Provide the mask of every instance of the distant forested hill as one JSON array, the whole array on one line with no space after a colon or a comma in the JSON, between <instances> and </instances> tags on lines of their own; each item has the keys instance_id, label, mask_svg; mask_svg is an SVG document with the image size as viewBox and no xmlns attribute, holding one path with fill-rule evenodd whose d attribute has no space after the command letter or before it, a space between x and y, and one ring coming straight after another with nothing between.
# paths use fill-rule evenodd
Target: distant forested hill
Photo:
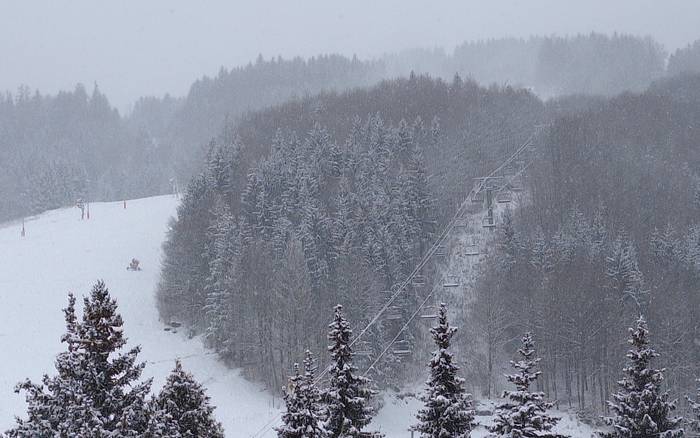
<instances>
[{"instance_id":1,"label":"distant forested hill","mask_svg":"<svg viewBox=\"0 0 700 438\"><path fill-rule=\"evenodd\" d=\"M253 64L228 70L222 68L218 75L197 80L185 97L143 97L128 115L120 117L98 90L90 96L82 86L55 96L34 95L26 88L1 98L0 106L0 164L9 171L0 176L0 220L21 216L72 203L79 196L94 200L108 200L162 193L171 190L173 179L184 185L198 170L205 158L209 141L242 116L296 97L298 101L321 92L339 91L372 85L386 78L408 77L411 71L429 74L449 82L457 72L463 78L471 78L482 84L510 85L531 88L540 95L549 96L575 93L611 95L626 90L641 90L664 73L665 51L651 39L620 35L607 36L593 34L573 37L539 37L526 40L504 39L465 43L449 54L439 50L410 50L369 61L328 54L308 59L258 58ZM676 65L684 56L679 51L672 65Z\"/></svg>"}]
</instances>

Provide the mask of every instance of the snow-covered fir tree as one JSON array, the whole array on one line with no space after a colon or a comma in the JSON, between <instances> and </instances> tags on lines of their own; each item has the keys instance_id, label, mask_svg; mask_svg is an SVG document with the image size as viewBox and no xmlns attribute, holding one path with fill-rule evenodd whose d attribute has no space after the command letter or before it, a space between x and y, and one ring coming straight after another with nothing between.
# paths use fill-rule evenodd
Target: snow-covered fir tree
<instances>
[{"instance_id":1,"label":"snow-covered fir tree","mask_svg":"<svg viewBox=\"0 0 700 438\"><path fill-rule=\"evenodd\" d=\"M679 438L683 436L684 431L680 426L681 418L671 418L670 414L675 408L675 402L669 400L669 394L661 392L661 385L664 379L662 370L651 368L651 361L659 355L650 347L649 332L645 318L640 315L635 327L630 329L631 336L629 342L633 347L627 352L628 365L623 368L624 376L618 383L620 388L618 392L612 395L614 401L609 401L608 405L614 416L605 419L606 423L614 429L602 435L606 438Z\"/></svg>"},{"instance_id":2,"label":"snow-covered fir tree","mask_svg":"<svg viewBox=\"0 0 700 438\"><path fill-rule=\"evenodd\" d=\"M180 436L185 437L212 438L224 438L223 426L214 418L214 408L210 403L210 398L206 395L205 390L201 384L197 382L191 374L183 369L178 359L174 369L168 377L164 386L153 403L155 412L161 412L164 418L173 420L178 427Z\"/></svg>"},{"instance_id":3,"label":"snow-covered fir tree","mask_svg":"<svg viewBox=\"0 0 700 438\"><path fill-rule=\"evenodd\" d=\"M67 351L59 354L56 360L57 376L43 376L43 385L35 384L28 380L18 385L16 391L26 391L26 399L28 404L27 419L17 419L17 427L7 432L10 437L78 436L83 437L134 437L142 435L148 422L145 406L145 397L150 389L151 381L139 382L145 364L136 362L140 348L136 347L124 353L118 353L126 344L121 316L117 312L117 303L110 297L107 287L100 280L85 299L82 320L78 321L75 310L75 298L69 294L69 305L64 311L67 330L61 340L67 344Z\"/></svg>"},{"instance_id":4,"label":"snow-covered fir tree","mask_svg":"<svg viewBox=\"0 0 700 438\"><path fill-rule=\"evenodd\" d=\"M152 397L146 407L147 411L148 424L142 438L181 438L179 424L167 410L159 408L156 397Z\"/></svg>"},{"instance_id":5,"label":"snow-covered fir tree","mask_svg":"<svg viewBox=\"0 0 700 438\"><path fill-rule=\"evenodd\" d=\"M610 288L618 293L621 300L626 301L630 301L637 308L643 304L644 300L644 280L643 275L639 267L636 250L630 239L624 236L620 236L613 242L611 252L606 258L606 275L608 279Z\"/></svg>"},{"instance_id":6,"label":"snow-covered fir tree","mask_svg":"<svg viewBox=\"0 0 700 438\"><path fill-rule=\"evenodd\" d=\"M511 438L552 438L564 436L550 431L560 419L549 415L545 412L552 407L553 403L545 401L543 392L531 392L530 385L536 381L541 372L534 370L541 358L535 357L534 342L531 333L527 332L522 339L522 345L518 352L522 358L517 361L511 361L511 364L519 373L506 376L507 380L515 385L516 389L512 391L504 391L503 396L507 401L497 406L496 416L493 426L489 427L489 431L498 435Z\"/></svg>"},{"instance_id":7,"label":"snow-covered fir tree","mask_svg":"<svg viewBox=\"0 0 700 438\"><path fill-rule=\"evenodd\" d=\"M468 437L475 424L472 396L463 388L464 380L457 376L458 367L454 364L452 355L448 350L451 339L457 329L450 326L447 317L447 310L445 304L441 304L438 316L438 322L436 327L431 328L431 333L437 347L430 362L430 378L427 382L426 394L422 397L425 407L419 411L417 429L423 437L436 438L451 438Z\"/></svg>"},{"instance_id":8,"label":"snow-covered fir tree","mask_svg":"<svg viewBox=\"0 0 700 438\"><path fill-rule=\"evenodd\" d=\"M357 370L352 363L352 351L350 346L352 331L344 317L341 305L336 305L333 322L329 326L328 338L331 343L328 348L332 362L329 372L330 378L330 385L324 392L323 397L326 407L324 427L330 438L349 437L361 437L363 428L371 421L374 410L369 404L373 391L368 388L369 378L357 375Z\"/></svg>"},{"instance_id":9,"label":"snow-covered fir tree","mask_svg":"<svg viewBox=\"0 0 700 438\"><path fill-rule=\"evenodd\" d=\"M696 380L698 385L696 397L694 400L692 398L688 397L689 406L694 415L688 422L693 430L700 432L700 378Z\"/></svg>"},{"instance_id":10,"label":"snow-covered fir tree","mask_svg":"<svg viewBox=\"0 0 700 438\"><path fill-rule=\"evenodd\" d=\"M315 387L314 376L314 361L310 351L306 349L304 363L304 373L300 374L298 363L294 365L295 374L289 380L289 384L284 396L286 408L286 412L282 417L283 425L276 429L279 438L320 438L326 436L322 428L322 419L323 413L321 405L321 398L319 390Z\"/></svg>"}]
</instances>

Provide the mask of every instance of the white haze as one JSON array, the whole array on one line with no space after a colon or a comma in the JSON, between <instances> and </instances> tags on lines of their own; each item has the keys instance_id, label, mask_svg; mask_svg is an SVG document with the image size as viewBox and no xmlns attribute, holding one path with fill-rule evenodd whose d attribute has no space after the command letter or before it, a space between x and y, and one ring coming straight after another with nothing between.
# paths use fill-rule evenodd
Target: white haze
<instances>
[{"instance_id":1,"label":"white haze","mask_svg":"<svg viewBox=\"0 0 700 438\"><path fill-rule=\"evenodd\" d=\"M443 1L370 0L336 1L329 0L281 1L203 1L167 0L97 2L93 0L52 1L22 1L0 0L0 90L14 90L21 84L49 93L72 88L79 81L90 87L95 81L118 108L124 110L141 95L185 94L193 80L204 75L215 75L221 65L230 67L247 63L261 53L265 56L305 56L333 52L368 57L412 47L440 46L448 50L465 40L507 36L525 37L532 34L564 34L613 31L653 36L671 50L700 37L700 2L693 0L508 0L486 1L449 0Z\"/></svg>"}]
</instances>

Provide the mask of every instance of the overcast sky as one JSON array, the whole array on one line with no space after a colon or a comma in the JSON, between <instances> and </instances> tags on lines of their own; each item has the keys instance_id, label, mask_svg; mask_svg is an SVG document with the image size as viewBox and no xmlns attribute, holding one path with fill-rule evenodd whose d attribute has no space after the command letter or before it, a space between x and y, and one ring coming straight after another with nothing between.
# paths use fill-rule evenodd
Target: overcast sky
<instances>
[{"instance_id":1,"label":"overcast sky","mask_svg":"<svg viewBox=\"0 0 700 438\"><path fill-rule=\"evenodd\" d=\"M336 52L367 57L411 47L444 47L449 50L464 40L506 36L527 36L533 34L566 34L595 31L609 33L614 31L653 36L671 50L700 38L700 0L401 0L276 0L142 0L117 1L95 0L0 0L0 90L15 90L21 83L48 94L63 89L72 89L78 81L91 88L95 81L121 111L141 95L185 95L193 80L204 75L215 75L221 65L229 67L247 63L261 53L267 58L278 55L289 56Z\"/></svg>"}]
</instances>

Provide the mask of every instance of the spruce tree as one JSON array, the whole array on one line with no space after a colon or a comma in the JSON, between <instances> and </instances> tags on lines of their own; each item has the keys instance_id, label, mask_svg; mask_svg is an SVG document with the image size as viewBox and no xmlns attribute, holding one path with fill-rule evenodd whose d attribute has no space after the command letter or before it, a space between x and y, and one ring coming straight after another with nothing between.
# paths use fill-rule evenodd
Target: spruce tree
<instances>
[{"instance_id":1,"label":"spruce tree","mask_svg":"<svg viewBox=\"0 0 700 438\"><path fill-rule=\"evenodd\" d=\"M64 311L67 331L61 338L67 345L67 351L59 354L56 360L57 376L43 376L43 385L37 385L28 380L17 385L16 392L25 391L28 406L28 420L17 419L17 427L7 432L11 437L39 436L66 436L99 437L105 436L132 437L140 436L146 428L148 421L145 406L145 396L149 392L151 381L139 382L145 363L135 363L141 348L136 347L125 353L118 353L126 344L121 316L117 312L117 303L110 296L104 283L100 280L85 299L82 319L79 323L75 310L75 298L69 294L69 305Z\"/></svg>"},{"instance_id":2,"label":"spruce tree","mask_svg":"<svg viewBox=\"0 0 700 438\"><path fill-rule=\"evenodd\" d=\"M535 357L534 343L531 333L527 332L522 339L522 346L518 351L522 358L518 361L511 361L511 364L519 373L506 376L507 380L515 385L515 391L504 391L503 396L509 400L498 405L496 416L493 426L489 427L489 431L501 436L516 438L555 438L563 436L550 431L560 419L549 415L545 412L554 405L544 400L544 392L530 392L530 385L536 381L541 372L534 370L541 358Z\"/></svg>"},{"instance_id":3,"label":"spruce tree","mask_svg":"<svg viewBox=\"0 0 700 438\"><path fill-rule=\"evenodd\" d=\"M179 425L175 418L165 409L160 409L158 406L156 397L152 397L146 407L148 422L145 433L143 435L144 438L180 438L183 436L180 433Z\"/></svg>"},{"instance_id":4,"label":"spruce tree","mask_svg":"<svg viewBox=\"0 0 700 438\"><path fill-rule=\"evenodd\" d=\"M279 438L320 438L326 436L322 428L321 418L323 413L320 404L320 394L314 383L314 369L313 358L310 351L306 350L304 362L304 375L300 374L298 364L294 364L295 375L289 378L289 386L284 396L286 407L286 411L282 418L283 426L276 428Z\"/></svg>"},{"instance_id":5,"label":"spruce tree","mask_svg":"<svg viewBox=\"0 0 700 438\"><path fill-rule=\"evenodd\" d=\"M695 417L689 422L694 430L700 431L700 379L697 379L698 387L695 401L689 398L688 400L690 407L693 412Z\"/></svg>"},{"instance_id":6,"label":"spruce tree","mask_svg":"<svg viewBox=\"0 0 700 438\"><path fill-rule=\"evenodd\" d=\"M337 305L335 309L334 320L329 326L328 338L331 343L328 348L332 362L329 372L330 378L330 386L324 393L324 400L326 404L326 419L323 426L330 438L347 437L360 437L363 429L371 420L374 410L369 404L373 391L368 389L369 379L356 375L357 370L352 363L352 352L350 346L350 340L352 333L348 323L344 318L341 305Z\"/></svg>"},{"instance_id":7,"label":"spruce tree","mask_svg":"<svg viewBox=\"0 0 700 438\"><path fill-rule=\"evenodd\" d=\"M678 438L683 436L684 432L680 426L681 418L670 418L671 411L675 409L675 402L669 400L669 394L661 392L664 370L651 368L651 363L653 359L659 356L650 345L647 324L643 316L640 316L634 328L630 328L631 337L628 342L633 346L626 355L629 364L623 368L624 376L618 383L620 390L613 395L613 401L609 401L608 405L615 416L605 419L606 423L614 429L602 435L607 438Z\"/></svg>"},{"instance_id":8,"label":"spruce tree","mask_svg":"<svg viewBox=\"0 0 700 438\"><path fill-rule=\"evenodd\" d=\"M417 414L419 422L417 429L423 437L437 438L468 437L475 424L472 397L463 388L464 380L457 376L458 367L454 365L452 354L447 351L452 337L457 329L449 325L447 318L447 312L445 304L441 304L438 317L438 324L430 330L437 348L430 362L430 378L427 383L427 390L422 399L426 406Z\"/></svg>"},{"instance_id":9,"label":"spruce tree","mask_svg":"<svg viewBox=\"0 0 700 438\"><path fill-rule=\"evenodd\" d=\"M210 403L210 398L206 395L205 390L201 384L195 381L194 377L183 369L178 359L174 369L168 377L164 386L154 401L154 407L156 411L160 411L167 417L172 418L177 425L181 437L214 438L224 438L224 432L220 423L213 416L214 407Z\"/></svg>"}]
</instances>

